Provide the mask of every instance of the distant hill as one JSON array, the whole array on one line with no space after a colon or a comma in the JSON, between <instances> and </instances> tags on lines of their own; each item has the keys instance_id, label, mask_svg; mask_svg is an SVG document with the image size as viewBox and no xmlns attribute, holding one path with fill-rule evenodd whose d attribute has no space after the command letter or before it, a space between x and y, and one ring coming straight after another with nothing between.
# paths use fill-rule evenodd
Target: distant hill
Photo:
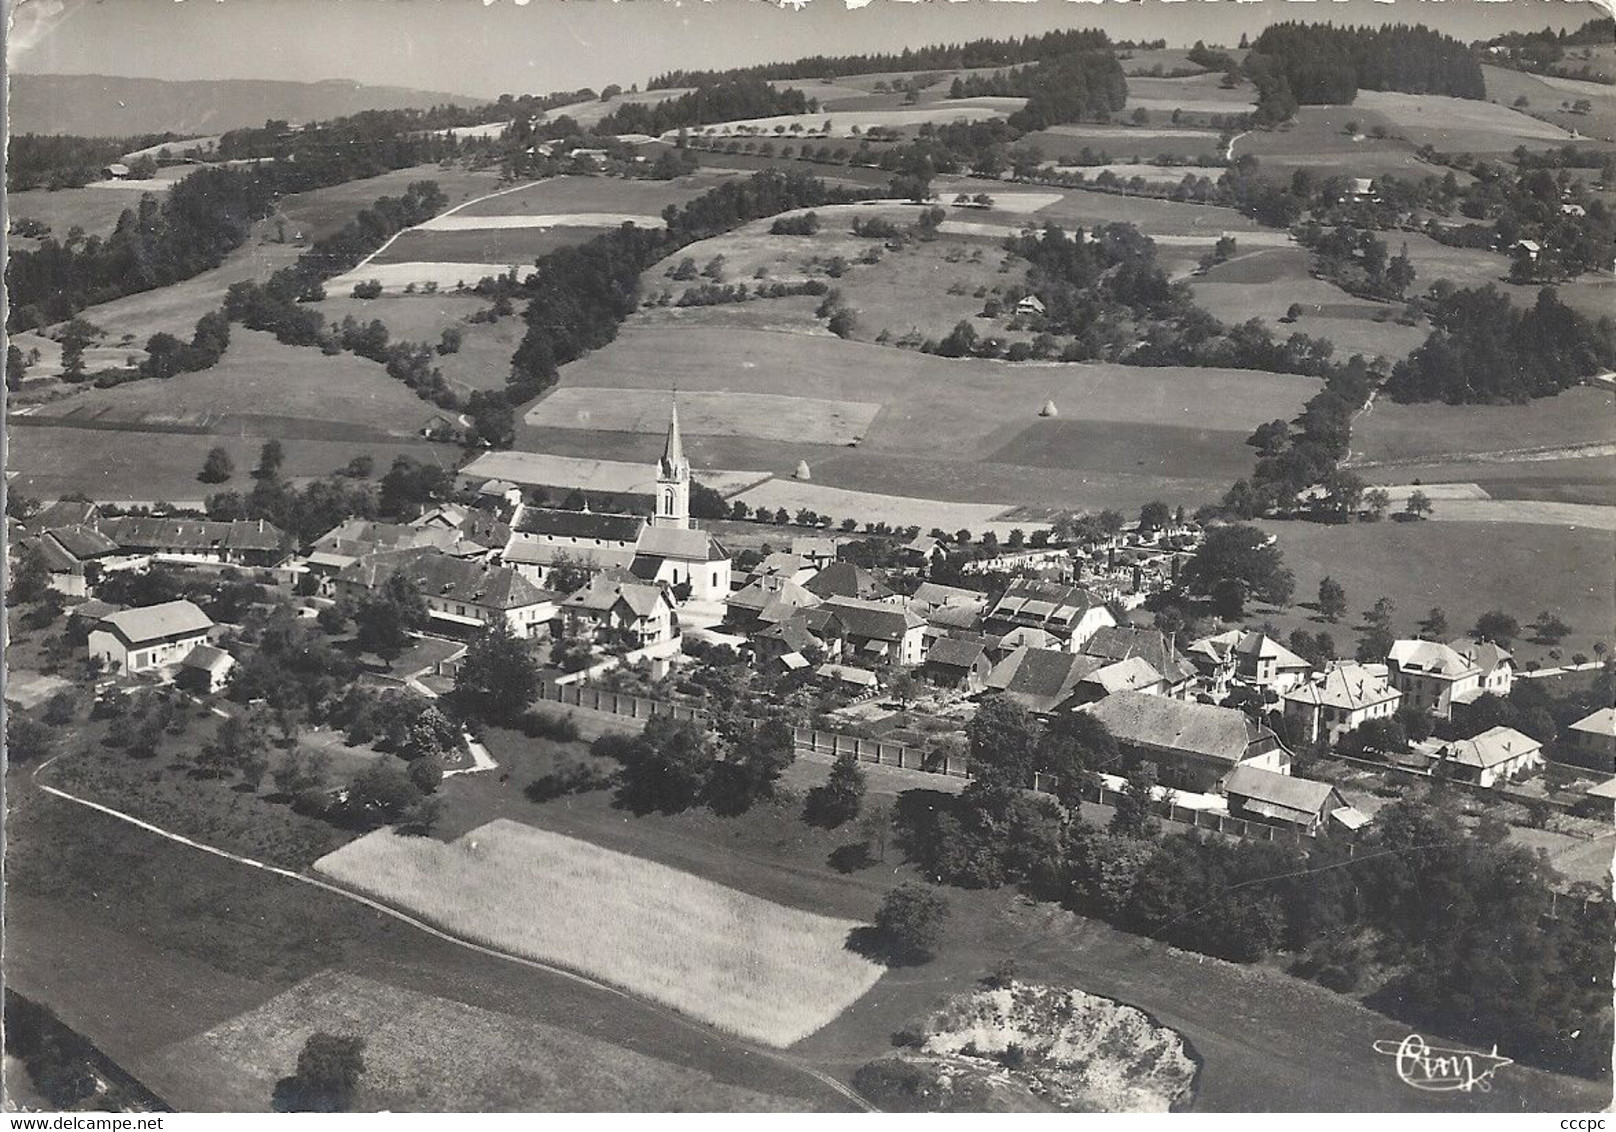
<instances>
[{"instance_id":1,"label":"distant hill","mask_svg":"<svg viewBox=\"0 0 1616 1132\"><path fill-rule=\"evenodd\" d=\"M488 99L390 86L367 86L344 80L298 82L263 80L221 80L175 81L110 76L13 74L10 79L10 128L12 133L124 136L170 131L187 136L205 135L248 126L261 126L268 118L304 123L374 109L425 108L450 102L466 106L484 103Z\"/></svg>"}]
</instances>

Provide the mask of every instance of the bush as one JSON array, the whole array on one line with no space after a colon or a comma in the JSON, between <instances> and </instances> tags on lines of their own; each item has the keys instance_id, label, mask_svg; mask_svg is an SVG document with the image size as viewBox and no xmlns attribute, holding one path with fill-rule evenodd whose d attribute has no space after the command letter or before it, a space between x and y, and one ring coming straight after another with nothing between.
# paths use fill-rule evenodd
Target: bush
<instances>
[{"instance_id":1,"label":"bush","mask_svg":"<svg viewBox=\"0 0 1616 1132\"><path fill-rule=\"evenodd\" d=\"M552 713L530 708L520 719L519 724L524 734L531 738L546 738L560 742L571 742L579 739L579 731L575 720L570 716L560 713Z\"/></svg>"},{"instance_id":2,"label":"bush","mask_svg":"<svg viewBox=\"0 0 1616 1132\"><path fill-rule=\"evenodd\" d=\"M903 964L923 963L933 958L935 948L940 941L949 910L947 898L929 886L914 882L905 882L890 891L884 899L876 917L876 926L890 960Z\"/></svg>"}]
</instances>

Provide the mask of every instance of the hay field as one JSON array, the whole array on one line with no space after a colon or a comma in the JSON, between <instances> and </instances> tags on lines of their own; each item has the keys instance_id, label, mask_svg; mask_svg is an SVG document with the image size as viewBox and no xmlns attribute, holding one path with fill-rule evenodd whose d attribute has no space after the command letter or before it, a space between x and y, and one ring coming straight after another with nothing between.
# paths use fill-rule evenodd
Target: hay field
<instances>
[{"instance_id":1,"label":"hay field","mask_svg":"<svg viewBox=\"0 0 1616 1132\"><path fill-rule=\"evenodd\" d=\"M817 483L775 478L742 492L738 497L755 509L766 508L771 511L783 508L794 515L799 509L808 508L838 520L851 517L862 522L885 522L896 527L919 526L923 531L938 528L948 531L966 528L978 533L991 529L1003 534L1017 525L1029 531L1038 525L993 521L1008 508L1005 504L955 502L848 490ZM937 489L945 492L946 486L939 483Z\"/></svg>"},{"instance_id":2,"label":"hay field","mask_svg":"<svg viewBox=\"0 0 1616 1132\"><path fill-rule=\"evenodd\" d=\"M1039 211L1036 217L1040 222L1051 221L1067 227L1117 222L1132 223L1143 233L1150 236L1195 235L1200 236L1262 231L1262 226L1233 209L1214 205L1126 196L1074 188L1063 194L1062 200Z\"/></svg>"},{"instance_id":3,"label":"hay field","mask_svg":"<svg viewBox=\"0 0 1616 1132\"><path fill-rule=\"evenodd\" d=\"M1529 103L1524 112L1534 117L1540 117L1565 130L1574 130L1585 138L1616 141L1616 87L1525 73L1506 68L1482 65L1488 98L1502 106L1512 107L1517 98L1526 97ZM1573 103L1584 98L1593 104L1588 114L1573 114L1563 103Z\"/></svg>"},{"instance_id":4,"label":"hay field","mask_svg":"<svg viewBox=\"0 0 1616 1132\"><path fill-rule=\"evenodd\" d=\"M315 1031L364 1035L366 1069L359 1093L359 1109L419 1112L577 1111L772 1111L801 1104L722 1082L692 1066L682 1066L569 1029L332 969L315 974L257 1006L157 1052L157 1061L206 1079L217 1091L218 1108L235 1111L266 1111L278 1080L292 1070L304 1040Z\"/></svg>"},{"instance_id":5,"label":"hay field","mask_svg":"<svg viewBox=\"0 0 1616 1132\"><path fill-rule=\"evenodd\" d=\"M1567 131L1496 103L1442 96L1362 90L1353 103L1359 110L1383 115L1394 131L1416 146L1428 143L1450 152L1507 152L1522 144L1540 148L1545 143L1557 145L1572 139Z\"/></svg>"},{"instance_id":6,"label":"hay field","mask_svg":"<svg viewBox=\"0 0 1616 1132\"><path fill-rule=\"evenodd\" d=\"M1153 114L1171 115L1174 110L1200 114L1238 114L1248 112L1255 105L1252 87L1246 82L1231 90L1221 88L1221 75L1209 74L1173 79L1130 75L1127 81L1128 93L1124 114L1142 107Z\"/></svg>"},{"instance_id":7,"label":"hay field","mask_svg":"<svg viewBox=\"0 0 1616 1132\"><path fill-rule=\"evenodd\" d=\"M1400 404L1383 397L1354 424L1352 442L1355 461L1430 461L1438 457L1510 452L1616 442L1616 395L1606 388L1576 387L1553 397L1537 399L1521 406L1451 405L1436 403Z\"/></svg>"},{"instance_id":8,"label":"hay field","mask_svg":"<svg viewBox=\"0 0 1616 1132\"><path fill-rule=\"evenodd\" d=\"M422 227L402 233L365 266L348 274L361 273L369 268L410 263L443 263L533 265L537 259L558 249L584 243L608 230L610 226L589 226L579 225L532 227L509 227L501 225L466 229L434 230ZM467 282L474 284L478 276L472 276Z\"/></svg>"},{"instance_id":9,"label":"hay field","mask_svg":"<svg viewBox=\"0 0 1616 1132\"><path fill-rule=\"evenodd\" d=\"M49 237L61 242L66 239L71 228L78 225L86 234L106 237L112 233L122 212L139 208L140 194L117 188L88 187L51 191L43 189L7 194L7 209L11 223L24 219L36 220L50 227ZM14 249L31 250L39 246L39 239L9 235L8 241Z\"/></svg>"},{"instance_id":10,"label":"hay field","mask_svg":"<svg viewBox=\"0 0 1616 1132\"><path fill-rule=\"evenodd\" d=\"M521 450L484 452L466 465L460 473L471 480L502 479L525 485L568 488L576 487L591 491L612 494L652 494L655 486L654 462L634 462L572 457ZM766 473L701 468L693 471L695 480L728 495L755 484L766 477Z\"/></svg>"},{"instance_id":11,"label":"hay field","mask_svg":"<svg viewBox=\"0 0 1616 1132\"><path fill-rule=\"evenodd\" d=\"M1232 143L1235 156L1253 155L1260 159L1260 168L1271 168L1274 176L1288 179L1294 170L1304 168L1321 177L1336 175L1374 177L1388 174L1411 179L1444 174L1447 170L1425 164L1414 155L1416 144L1394 135L1401 133L1390 115L1367 107L1360 101L1344 106L1303 106L1293 121L1275 130L1246 132ZM1468 174L1454 172L1461 185L1473 180ZM1389 136L1378 138L1372 135L1378 127ZM1357 127L1349 133L1348 125Z\"/></svg>"},{"instance_id":12,"label":"hay field","mask_svg":"<svg viewBox=\"0 0 1616 1132\"><path fill-rule=\"evenodd\" d=\"M682 429L689 435L748 436L764 439L819 444L848 444L862 436L881 409L879 403L817 399L808 397L732 392L703 394L687 392L678 399ZM629 396L620 388L569 386L554 391L529 410L524 419L531 426L657 434L665 434L674 391L648 391Z\"/></svg>"},{"instance_id":13,"label":"hay field","mask_svg":"<svg viewBox=\"0 0 1616 1132\"><path fill-rule=\"evenodd\" d=\"M461 232L465 231L570 228L616 228L625 224L650 228L666 227L661 217L630 213L578 212L557 214L482 216L461 214L438 216L416 227L415 232Z\"/></svg>"},{"instance_id":14,"label":"hay field","mask_svg":"<svg viewBox=\"0 0 1616 1132\"><path fill-rule=\"evenodd\" d=\"M465 938L593 975L732 1033L776 1047L790 1046L828 1023L872 987L884 969L846 949L846 940L855 923L784 907L658 864L501 819L447 844L377 831L319 860L315 869L341 883L405 908Z\"/></svg>"},{"instance_id":15,"label":"hay field","mask_svg":"<svg viewBox=\"0 0 1616 1132\"><path fill-rule=\"evenodd\" d=\"M382 285L384 292L402 291L412 283L418 287L431 283L443 289L471 288L483 277L507 274L515 267L523 279L536 270L531 261L480 262L464 261L412 261L403 262L369 263L327 281L325 285L328 292L350 293L355 284L374 280Z\"/></svg>"},{"instance_id":16,"label":"hay field","mask_svg":"<svg viewBox=\"0 0 1616 1132\"><path fill-rule=\"evenodd\" d=\"M410 183L434 180L448 199L450 208L501 188L501 177L497 170L472 170L456 165L424 164L326 188L288 196L280 202L279 211L289 221L288 227L299 232L310 242L336 231L381 196L400 196Z\"/></svg>"},{"instance_id":17,"label":"hay field","mask_svg":"<svg viewBox=\"0 0 1616 1132\"><path fill-rule=\"evenodd\" d=\"M777 127L785 129L775 140L790 142L812 138L852 138L855 126L861 134L876 127L898 130L916 129L927 124L945 124L960 121L979 121L1007 117L1026 103L1023 98L975 98L937 102L929 106L888 109L826 111L797 115L780 115L710 124L692 128L690 132L715 137L775 135ZM664 132L664 139L676 138L678 130ZM828 132L824 128L827 120L831 123Z\"/></svg>"},{"instance_id":18,"label":"hay field","mask_svg":"<svg viewBox=\"0 0 1616 1132\"><path fill-rule=\"evenodd\" d=\"M455 217L492 217L558 214L592 211L658 216L668 204L681 205L733 177L733 173L703 170L698 173L665 181L567 175L554 177L468 205L456 213Z\"/></svg>"}]
</instances>

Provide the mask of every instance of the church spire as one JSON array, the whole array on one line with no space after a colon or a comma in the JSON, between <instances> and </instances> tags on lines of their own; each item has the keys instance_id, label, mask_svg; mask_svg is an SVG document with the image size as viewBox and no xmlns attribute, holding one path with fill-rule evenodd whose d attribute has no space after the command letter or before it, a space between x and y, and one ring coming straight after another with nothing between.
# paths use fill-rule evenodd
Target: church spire
<instances>
[{"instance_id":1,"label":"church spire","mask_svg":"<svg viewBox=\"0 0 1616 1132\"><path fill-rule=\"evenodd\" d=\"M658 463L656 508L652 526L689 528L690 463L684 455L675 399L671 412L664 452Z\"/></svg>"},{"instance_id":2,"label":"church spire","mask_svg":"<svg viewBox=\"0 0 1616 1132\"><path fill-rule=\"evenodd\" d=\"M685 460L682 444L677 408L676 392L675 391L671 412L670 419L662 461L664 468L668 470L674 469Z\"/></svg>"}]
</instances>

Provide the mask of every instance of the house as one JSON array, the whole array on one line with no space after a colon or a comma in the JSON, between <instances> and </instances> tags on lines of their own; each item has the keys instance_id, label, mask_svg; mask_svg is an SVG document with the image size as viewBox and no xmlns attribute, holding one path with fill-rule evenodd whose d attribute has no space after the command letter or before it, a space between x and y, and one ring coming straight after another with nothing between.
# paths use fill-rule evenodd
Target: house
<instances>
[{"instance_id":1,"label":"house","mask_svg":"<svg viewBox=\"0 0 1616 1132\"><path fill-rule=\"evenodd\" d=\"M458 439L460 434L460 425L458 421L443 414L433 414L425 419L419 429L419 435L427 439L436 440L453 441Z\"/></svg>"},{"instance_id":2,"label":"house","mask_svg":"<svg viewBox=\"0 0 1616 1132\"><path fill-rule=\"evenodd\" d=\"M477 501L480 506L514 508L520 506L524 500L522 489L517 485L506 480L495 478L486 481L476 488Z\"/></svg>"},{"instance_id":3,"label":"house","mask_svg":"<svg viewBox=\"0 0 1616 1132\"><path fill-rule=\"evenodd\" d=\"M1604 707L1568 726L1562 735L1561 744L1581 764L1599 768L1616 770L1616 708Z\"/></svg>"},{"instance_id":4,"label":"house","mask_svg":"<svg viewBox=\"0 0 1616 1132\"><path fill-rule=\"evenodd\" d=\"M927 653L922 672L926 679L941 687L958 689L974 694L984 689L987 678L993 667L982 642L955 638L942 638L933 643Z\"/></svg>"},{"instance_id":5,"label":"house","mask_svg":"<svg viewBox=\"0 0 1616 1132\"><path fill-rule=\"evenodd\" d=\"M114 162L105 166L102 171L105 179L120 180L131 177L131 170L129 165L119 162Z\"/></svg>"},{"instance_id":6,"label":"house","mask_svg":"<svg viewBox=\"0 0 1616 1132\"><path fill-rule=\"evenodd\" d=\"M1134 692L1118 692L1083 708L1108 727L1129 766L1145 761L1156 765L1158 783L1171 788L1200 793L1212 793L1234 767L1250 765L1282 774L1289 774L1291 757L1273 732L1237 710Z\"/></svg>"},{"instance_id":7,"label":"house","mask_svg":"<svg viewBox=\"0 0 1616 1132\"><path fill-rule=\"evenodd\" d=\"M1541 253L1542 247L1538 241L1527 239L1516 240L1511 251L1523 256L1530 261L1535 262Z\"/></svg>"},{"instance_id":8,"label":"house","mask_svg":"<svg viewBox=\"0 0 1616 1132\"><path fill-rule=\"evenodd\" d=\"M817 536L799 536L792 539L789 552L798 556L817 569L821 569L836 562L840 543L836 538Z\"/></svg>"},{"instance_id":9,"label":"house","mask_svg":"<svg viewBox=\"0 0 1616 1132\"><path fill-rule=\"evenodd\" d=\"M1236 629L1198 639L1189 648L1195 664L1204 671L1232 661L1232 679L1281 695L1306 679L1313 672L1310 663L1276 641L1259 632Z\"/></svg>"},{"instance_id":10,"label":"house","mask_svg":"<svg viewBox=\"0 0 1616 1132\"><path fill-rule=\"evenodd\" d=\"M144 672L181 662L198 645L206 644L214 623L202 610L190 601L183 599L107 614L91 629L88 639L89 656L100 658L108 667L116 667L127 673Z\"/></svg>"},{"instance_id":11,"label":"house","mask_svg":"<svg viewBox=\"0 0 1616 1132\"><path fill-rule=\"evenodd\" d=\"M883 602L844 597L835 597L824 602L818 609L839 624L843 658L849 660L856 658L866 663L913 667L923 661L925 620L912 610Z\"/></svg>"},{"instance_id":12,"label":"house","mask_svg":"<svg viewBox=\"0 0 1616 1132\"><path fill-rule=\"evenodd\" d=\"M1169 684L1164 676L1142 657L1132 656L1119 661L1107 663L1079 679L1071 703L1076 704L1090 703L1119 692L1136 692L1154 695L1169 695Z\"/></svg>"},{"instance_id":13,"label":"house","mask_svg":"<svg viewBox=\"0 0 1616 1132\"><path fill-rule=\"evenodd\" d=\"M1495 726L1472 738L1449 743L1442 747L1432 768L1433 774L1470 782L1486 788L1511 780L1530 770L1543 766L1542 744L1521 732L1502 726Z\"/></svg>"},{"instance_id":14,"label":"house","mask_svg":"<svg viewBox=\"0 0 1616 1132\"><path fill-rule=\"evenodd\" d=\"M598 574L587 585L567 597L561 604L562 617L575 626L586 625L596 632L623 632L639 648L671 641L676 636L672 604L662 587L638 582L617 581Z\"/></svg>"},{"instance_id":15,"label":"house","mask_svg":"<svg viewBox=\"0 0 1616 1132\"><path fill-rule=\"evenodd\" d=\"M1370 720L1389 718L1395 714L1402 699L1402 693L1388 682L1384 668L1344 662L1333 664L1323 673L1290 689L1283 698L1283 716L1295 725L1308 742L1326 742L1332 745L1344 735Z\"/></svg>"},{"instance_id":16,"label":"house","mask_svg":"<svg viewBox=\"0 0 1616 1132\"><path fill-rule=\"evenodd\" d=\"M1405 702L1414 708L1447 719L1451 718L1453 705L1472 702L1482 694L1480 665L1449 645L1416 639L1395 641L1387 659L1390 682L1404 694Z\"/></svg>"},{"instance_id":17,"label":"house","mask_svg":"<svg viewBox=\"0 0 1616 1132\"><path fill-rule=\"evenodd\" d=\"M517 637L544 636L558 612L557 594L541 589L513 568L443 555L425 547L374 552L339 572L334 580L334 592L340 597L358 602L397 572L415 583L426 605L435 633L460 638L501 622Z\"/></svg>"},{"instance_id":18,"label":"house","mask_svg":"<svg viewBox=\"0 0 1616 1132\"><path fill-rule=\"evenodd\" d=\"M124 554L143 554L160 561L182 564L205 563L257 567L278 567L290 557L290 539L277 527L262 520L221 521L158 517L129 516L102 520L96 525L100 533L113 540Z\"/></svg>"},{"instance_id":19,"label":"house","mask_svg":"<svg viewBox=\"0 0 1616 1132\"><path fill-rule=\"evenodd\" d=\"M777 577L784 578L798 585L804 584L818 572L820 567L801 555L783 551L776 551L767 555L748 574L748 581L766 577Z\"/></svg>"},{"instance_id":20,"label":"house","mask_svg":"<svg viewBox=\"0 0 1616 1132\"><path fill-rule=\"evenodd\" d=\"M557 566L580 569L590 577L600 573L629 572L634 562L636 553L633 549L605 548L575 551L562 546L513 538L499 556L502 564L517 571L533 583L542 587L553 586L561 587L552 574Z\"/></svg>"},{"instance_id":21,"label":"house","mask_svg":"<svg viewBox=\"0 0 1616 1132\"><path fill-rule=\"evenodd\" d=\"M886 601L897 597L892 590L868 570L850 563L835 562L821 569L803 585L812 594L822 599L842 597L866 601Z\"/></svg>"},{"instance_id":22,"label":"house","mask_svg":"<svg viewBox=\"0 0 1616 1132\"><path fill-rule=\"evenodd\" d=\"M1490 641L1473 641L1467 638L1461 638L1450 643L1450 647L1480 668L1479 688L1482 694L1507 696L1513 688L1514 673L1512 654Z\"/></svg>"},{"instance_id":23,"label":"house","mask_svg":"<svg viewBox=\"0 0 1616 1132\"><path fill-rule=\"evenodd\" d=\"M727 618L730 624L741 630L776 624L789 617L793 610L811 608L821 605L821 600L798 583L779 576L764 576L753 581L739 591L730 595L727 601Z\"/></svg>"},{"instance_id":24,"label":"house","mask_svg":"<svg viewBox=\"0 0 1616 1132\"><path fill-rule=\"evenodd\" d=\"M1351 808L1334 785L1275 772L1250 765L1234 767L1224 781L1223 788L1231 817L1288 827L1312 836L1324 829L1334 814Z\"/></svg>"},{"instance_id":25,"label":"house","mask_svg":"<svg viewBox=\"0 0 1616 1132\"><path fill-rule=\"evenodd\" d=\"M1068 651L1077 652L1099 628L1116 625L1115 619L1103 603L1088 590L1080 586L1023 579L1017 579L1010 584L1003 595L989 609L985 622L987 630L1002 636L1018 628L1040 629L1059 640Z\"/></svg>"},{"instance_id":26,"label":"house","mask_svg":"<svg viewBox=\"0 0 1616 1132\"><path fill-rule=\"evenodd\" d=\"M923 535L919 535L900 549L907 564L923 569L928 569L934 562L947 558L947 549L941 541L934 537Z\"/></svg>"},{"instance_id":27,"label":"house","mask_svg":"<svg viewBox=\"0 0 1616 1132\"><path fill-rule=\"evenodd\" d=\"M93 502L82 500L59 500L45 505L32 516L25 520L23 526L29 531L36 534L55 528L76 525L95 526L102 517L99 507Z\"/></svg>"},{"instance_id":28,"label":"house","mask_svg":"<svg viewBox=\"0 0 1616 1132\"><path fill-rule=\"evenodd\" d=\"M1015 306L1015 313L1019 316L1043 316L1046 312L1045 304L1035 295L1027 295L1020 299Z\"/></svg>"},{"instance_id":29,"label":"house","mask_svg":"<svg viewBox=\"0 0 1616 1132\"><path fill-rule=\"evenodd\" d=\"M800 618L770 626L751 637L753 651L760 668L782 661L786 657L794 655L802 659L817 651L823 651L823 645ZM788 667L798 667L793 663L788 663Z\"/></svg>"},{"instance_id":30,"label":"house","mask_svg":"<svg viewBox=\"0 0 1616 1132\"><path fill-rule=\"evenodd\" d=\"M1004 694L1035 714L1048 715L1055 712L1072 699L1080 681L1104 665L1105 661L1081 656L1059 648L1039 648L1023 646L1015 649L993 666L984 683L984 689Z\"/></svg>"},{"instance_id":31,"label":"house","mask_svg":"<svg viewBox=\"0 0 1616 1132\"><path fill-rule=\"evenodd\" d=\"M851 691L861 694L873 693L879 686L879 678L874 672L861 668L847 665L827 663L815 668L815 676L822 682L839 688L845 691Z\"/></svg>"},{"instance_id":32,"label":"house","mask_svg":"<svg viewBox=\"0 0 1616 1132\"><path fill-rule=\"evenodd\" d=\"M927 618L939 608L966 609L979 613L986 605L987 595L979 591L929 582L921 582L910 598L910 606Z\"/></svg>"},{"instance_id":33,"label":"house","mask_svg":"<svg viewBox=\"0 0 1616 1132\"><path fill-rule=\"evenodd\" d=\"M1377 196L1372 179L1359 177L1351 179L1348 198L1359 201L1373 201Z\"/></svg>"},{"instance_id":34,"label":"house","mask_svg":"<svg viewBox=\"0 0 1616 1132\"><path fill-rule=\"evenodd\" d=\"M228 652L210 645L202 644L194 647L182 660L180 669L175 682L203 694L214 694L222 690L235 666L235 660Z\"/></svg>"},{"instance_id":35,"label":"house","mask_svg":"<svg viewBox=\"0 0 1616 1132\"><path fill-rule=\"evenodd\" d=\"M1192 692L1197 674L1195 666L1177 650L1171 637L1152 627L1125 625L1114 625L1100 628L1083 644L1081 652L1085 655L1115 662L1137 659L1144 661L1155 674L1155 680L1161 684L1160 694L1187 699Z\"/></svg>"}]
</instances>

